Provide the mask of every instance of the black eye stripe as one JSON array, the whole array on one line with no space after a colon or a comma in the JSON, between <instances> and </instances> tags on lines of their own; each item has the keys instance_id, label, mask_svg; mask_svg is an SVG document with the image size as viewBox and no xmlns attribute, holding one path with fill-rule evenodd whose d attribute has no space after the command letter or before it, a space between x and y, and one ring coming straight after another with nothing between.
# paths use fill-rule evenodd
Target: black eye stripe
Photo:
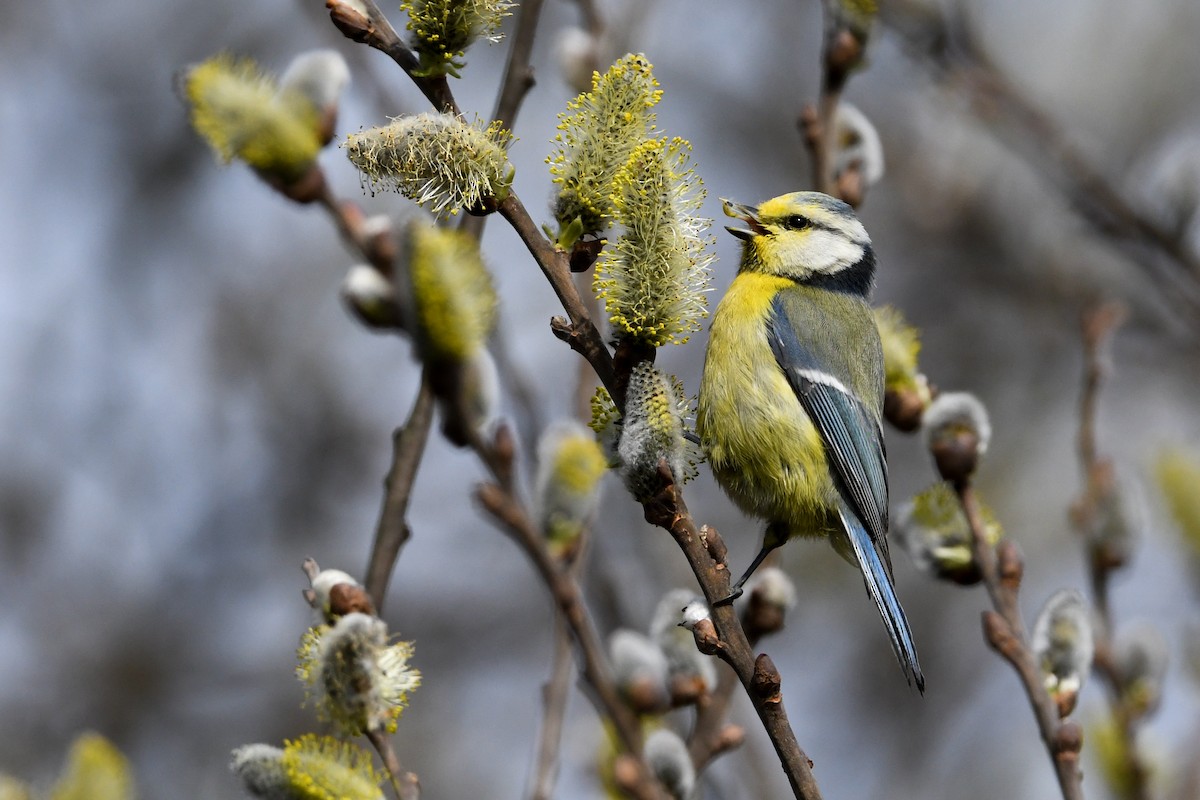
<instances>
[{"instance_id":1,"label":"black eye stripe","mask_svg":"<svg viewBox=\"0 0 1200 800\"><path fill-rule=\"evenodd\" d=\"M810 229L814 230L818 230L845 235L845 232L833 226L817 222L807 217L797 214L793 214L780 218L778 224L787 229L797 231Z\"/></svg>"}]
</instances>

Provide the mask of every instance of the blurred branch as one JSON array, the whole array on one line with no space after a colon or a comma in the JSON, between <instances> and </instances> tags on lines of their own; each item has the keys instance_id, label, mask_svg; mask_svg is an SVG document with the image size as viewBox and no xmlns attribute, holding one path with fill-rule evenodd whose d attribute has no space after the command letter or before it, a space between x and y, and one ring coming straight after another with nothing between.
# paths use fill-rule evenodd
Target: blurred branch
<instances>
[{"instance_id":1,"label":"blurred branch","mask_svg":"<svg viewBox=\"0 0 1200 800\"><path fill-rule=\"evenodd\" d=\"M378 752L388 774L390 782L399 800L419 800L420 794L420 785L417 775L410 771L406 771L402 768L393 748L390 739L382 730L374 729L367 731L365 735Z\"/></svg>"},{"instance_id":2,"label":"blurred branch","mask_svg":"<svg viewBox=\"0 0 1200 800\"><path fill-rule=\"evenodd\" d=\"M835 151L836 120L841 94L853 71L861 64L866 43L864 33L855 30L835 11L838 3L824 2L825 30L822 52L822 69L820 95L816 107L809 105L802 110L798 124L810 154L814 189L833 196L839 196L837 176L833 175L833 155ZM854 206L859 204L843 197ZM861 201L861 196L853 199Z\"/></svg>"},{"instance_id":3,"label":"blurred branch","mask_svg":"<svg viewBox=\"0 0 1200 800\"><path fill-rule=\"evenodd\" d=\"M524 99L536 83L534 71L530 62L536 30L544 0L523 0L519 6L516 29L512 37L504 76L493 113L493 119L499 121L510 131L514 126L517 114Z\"/></svg>"},{"instance_id":4,"label":"blurred branch","mask_svg":"<svg viewBox=\"0 0 1200 800\"><path fill-rule=\"evenodd\" d=\"M1120 744L1121 772L1127 780L1122 796L1128 800L1146 800L1150 797L1148 768L1137 745L1139 715L1129 702L1124 679L1114 659L1113 644L1114 626L1108 592L1110 574L1125 564L1125 554L1116 552L1106 545L1101 527L1105 524L1106 508L1113 508L1117 490L1114 465L1110 459L1100 456L1096 438L1096 420L1099 391L1108 371L1106 351L1111 339L1124 320L1127 312L1120 304L1106 302L1085 312L1081 323L1085 362L1080 404L1080 422L1078 448L1084 483L1080 496L1072 507L1072 520L1084 543L1096 615L1094 668L1106 686L1110 710Z\"/></svg>"},{"instance_id":5,"label":"blurred branch","mask_svg":"<svg viewBox=\"0 0 1200 800\"><path fill-rule=\"evenodd\" d=\"M542 698L543 708L536 762L529 800L551 800L558 771L558 759L561 746L562 729L572 672L571 643L570 632L560 613L556 613L554 627L554 649L551 675L542 688Z\"/></svg>"},{"instance_id":6,"label":"blurred branch","mask_svg":"<svg viewBox=\"0 0 1200 800\"><path fill-rule=\"evenodd\" d=\"M688 741L689 755L698 773L719 755L741 745L744 739L744 732L737 726L725 722L734 691L740 682L738 674L730 668L722 671L717 686L702 703L697 704L696 718ZM752 650L757 644L749 636L746 641Z\"/></svg>"},{"instance_id":7,"label":"blurred branch","mask_svg":"<svg viewBox=\"0 0 1200 800\"><path fill-rule=\"evenodd\" d=\"M560 610L556 609L554 627L554 648L551 674L542 690L543 714L530 800L551 800L558 771L558 761L561 744L563 723L569 692L572 670L571 631ZM576 548L563 558L563 564L569 571L572 578L578 581L588 548L591 531L590 526L585 526L580 535Z\"/></svg>"},{"instance_id":8,"label":"blurred branch","mask_svg":"<svg viewBox=\"0 0 1200 800\"><path fill-rule=\"evenodd\" d=\"M732 604L715 605L729 596L731 591L730 577L726 561L726 547L715 529L705 526L697 528L669 469L664 461L659 466L661 488L657 495L643 505L647 521L670 532L683 552L712 611L715 641L711 642L711 654L717 655L733 669L748 695L775 749L795 797L807 800L816 800L822 796L811 770L813 764L799 745L789 722L780 690L781 677L768 656L755 656Z\"/></svg>"},{"instance_id":9,"label":"blurred branch","mask_svg":"<svg viewBox=\"0 0 1200 800\"><path fill-rule=\"evenodd\" d=\"M404 425L393 432L393 454L391 466L384 482L385 493L364 584L376 607L382 609L389 581L400 551L411 535L406 516L413 486L430 429L433 415L433 393L428 380L423 371L419 389L408 419Z\"/></svg>"},{"instance_id":10,"label":"blurred branch","mask_svg":"<svg viewBox=\"0 0 1200 800\"><path fill-rule=\"evenodd\" d=\"M639 721L620 697L609 669L602 645L583 600L582 592L574 575L551 557L541 536L515 493L513 482L511 434L503 426L497 434L497 444L486 443L477 437L470 445L489 468L496 482L481 484L476 490L476 498L510 535L533 564L552 597L575 642L580 663L580 670L597 710L610 724L621 751L629 756L636 769L636 780L626 788L637 798L662 798L661 789L642 758L642 735Z\"/></svg>"},{"instance_id":11,"label":"blurred branch","mask_svg":"<svg viewBox=\"0 0 1200 800\"><path fill-rule=\"evenodd\" d=\"M1082 728L1073 720L1060 720L1058 707L1047 691L1029 643L1019 606L1018 593L1025 565L1014 543L1003 539L994 549L988 544L978 502L969 479L956 482L955 488L971 531L973 558L978 566L994 610L984 611L982 618L985 641L1014 667L1024 688L1035 716L1042 739L1051 758L1064 800L1083 800L1079 759L1083 736Z\"/></svg>"},{"instance_id":12,"label":"blurred branch","mask_svg":"<svg viewBox=\"0 0 1200 800\"><path fill-rule=\"evenodd\" d=\"M1165 300L1183 304L1194 313L1200 309L1200 256L1190 250L1177 230L1161 223L1136 205L1078 150L1055 121L1008 80L994 64L963 19L943 16L932 6L903 1L881 4L881 17L918 61L929 66L937 78L964 94L976 116L988 123L984 129L1005 143L1012 151L1036 167L1035 172L1050 178L1088 224L1149 274Z\"/></svg>"},{"instance_id":13,"label":"blurred branch","mask_svg":"<svg viewBox=\"0 0 1200 800\"><path fill-rule=\"evenodd\" d=\"M501 123L506 130L513 130L518 111L529 90L535 85L534 72L530 64L533 43L543 0L526 0L518 5L516 30L512 38L507 62L497 95L492 119ZM460 225L460 229L467 231L479 239L486 224L487 216L479 215L465 215Z\"/></svg>"}]
</instances>

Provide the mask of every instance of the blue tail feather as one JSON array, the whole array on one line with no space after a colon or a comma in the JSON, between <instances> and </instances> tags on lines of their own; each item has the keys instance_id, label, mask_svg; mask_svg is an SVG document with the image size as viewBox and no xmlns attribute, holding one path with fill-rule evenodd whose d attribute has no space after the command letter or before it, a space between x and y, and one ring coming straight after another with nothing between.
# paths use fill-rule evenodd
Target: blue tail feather
<instances>
[{"instance_id":1,"label":"blue tail feather","mask_svg":"<svg viewBox=\"0 0 1200 800\"><path fill-rule=\"evenodd\" d=\"M890 571L861 521L849 509L841 508L840 515L852 548L863 574L867 589L875 603L889 635L893 649L910 685L914 683L923 695L924 681L910 627L895 592Z\"/></svg>"}]
</instances>

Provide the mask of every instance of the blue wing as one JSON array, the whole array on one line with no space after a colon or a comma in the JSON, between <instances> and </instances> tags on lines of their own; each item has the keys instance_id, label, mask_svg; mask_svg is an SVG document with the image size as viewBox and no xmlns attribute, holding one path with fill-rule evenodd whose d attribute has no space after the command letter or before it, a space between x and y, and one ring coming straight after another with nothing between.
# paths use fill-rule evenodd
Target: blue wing
<instances>
[{"instance_id":1,"label":"blue wing","mask_svg":"<svg viewBox=\"0 0 1200 800\"><path fill-rule=\"evenodd\" d=\"M887 525L887 470L880 423L864 405L799 338L788 317L781 294L776 296L768 323L768 338L773 352L798 400L813 422L825 446L827 459L840 495L838 512L869 592L884 622L894 651L908 679L924 692L924 681L918 660L911 630L894 590L886 539Z\"/></svg>"},{"instance_id":2,"label":"blue wing","mask_svg":"<svg viewBox=\"0 0 1200 800\"><path fill-rule=\"evenodd\" d=\"M827 457L838 487L852 510L862 521L890 570L886 541L888 497L886 462L880 423L812 351L800 341L783 305L783 294L778 294L773 302L772 314L768 322L768 338L773 352L801 404L812 420L825 446Z\"/></svg>"}]
</instances>

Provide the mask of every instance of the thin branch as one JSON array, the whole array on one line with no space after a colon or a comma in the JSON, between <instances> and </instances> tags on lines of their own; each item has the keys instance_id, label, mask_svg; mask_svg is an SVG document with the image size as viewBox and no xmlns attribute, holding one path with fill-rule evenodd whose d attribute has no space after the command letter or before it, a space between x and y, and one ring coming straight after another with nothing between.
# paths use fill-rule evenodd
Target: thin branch
<instances>
[{"instance_id":1,"label":"thin branch","mask_svg":"<svg viewBox=\"0 0 1200 800\"><path fill-rule=\"evenodd\" d=\"M1018 593L1023 571L1023 563L1015 545L1009 541L1002 541L995 550L988 544L978 502L971 484L964 480L955 487L972 534L972 550L994 610L982 613L985 639L1016 671L1029 700L1042 738L1052 762L1064 800L1083 800L1079 759L1083 734L1080 726L1072 720L1060 721L1057 706L1046 690L1029 643L1019 606Z\"/></svg>"},{"instance_id":2,"label":"thin branch","mask_svg":"<svg viewBox=\"0 0 1200 800\"><path fill-rule=\"evenodd\" d=\"M552 322L554 334L566 342L590 363L603 384L615 397L616 377L611 355L591 317L587 306L576 289L568 264L568 254L555 248L535 224L515 192L499 203L498 212L507 220L522 240L548 280L569 317L569 321Z\"/></svg>"},{"instance_id":3,"label":"thin branch","mask_svg":"<svg viewBox=\"0 0 1200 800\"><path fill-rule=\"evenodd\" d=\"M718 756L741 744L745 734L739 727L726 722L733 695L740 682L738 674L731 669L723 669L716 687L696 709L696 715L688 743L689 755L697 771L701 771ZM747 636L747 644L753 650L757 645L757 637ZM737 732L730 729L738 728Z\"/></svg>"},{"instance_id":4,"label":"thin branch","mask_svg":"<svg viewBox=\"0 0 1200 800\"><path fill-rule=\"evenodd\" d=\"M536 82L531 62L531 56L536 30L544 0L523 0L518 11L516 29L512 36L504 76L493 113L493 119L499 121L509 130L513 129L517 114L523 101Z\"/></svg>"},{"instance_id":5,"label":"thin branch","mask_svg":"<svg viewBox=\"0 0 1200 800\"><path fill-rule=\"evenodd\" d=\"M1072 519L1084 542L1096 616L1094 669L1106 686L1110 711L1120 740L1124 774L1128 777L1126 800L1148 800L1150 771L1137 745L1139 715L1130 704L1125 689L1125 682L1113 658L1113 633L1115 629L1108 594L1109 578L1112 572L1125 564L1125 553L1115 552L1101 540L1099 527L1104 524L1104 506L1112 504L1117 490L1114 467L1110 459L1101 456L1097 443L1096 422L1099 392L1108 371L1106 353L1108 344L1126 316L1125 307L1115 303L1106 303L1089 310L1081 319L1085 361L1080 401L1080 421L1078 449L1083 479L1081 494L1072 509Z\"/></svg>"},{"instance_id":6,"label":"thin branch","mask_svg":"<svg viewBox=\"0 0 1200 800\"><path fill-rule=\"evenodd\" d=\"M661 798L663 793L642 759L642 739L640 723L620 697L609 669L601 641L583 601L582 591L574 577L550 556L539 533L517 497L506 486L505 472L497 473L492 465L504 459L495 452L479 452L480 456L493 472L498 482L481 484L476 491L476 497L484 508L500 523L531 561L553 598L575 641L582 676L596 709L611 725L620 749L634 759L639 775L630 788L638 798ZM475 444L475 450L492 451L489 447Z\"/></svg>"},{"instance_id":7,"label":"thin branch","mask_svg":"<svg viewBox=\"0 0 1200 800\"><path fill-rule=\"evenodd\" d=\"M663 484L658 494L644 505L645 520L670 532L683 552L710 606L717 639L716 654L732 668L749 696L781 763L795 797L807 800L816 800L822 795L812 773L812 762L800 747L790 726L780 690L780 675L767 655L756 656L731 604L714 605L729 596L731 588L730 577L726 562L726 548L716 531L708 526L697 528L667 465L663 462L658 470Z\"/></svg>"},{"instance_id":8,"label":"thin branch","mask_svg":"<svg viewBox=\"0 0 1200 800\"><path fill-rule=\"evenodd\" d=\"M531 787L530 800L551 800L558 772L558 762L562 739L562 732L574 663L572 658L571 631L561 612L556 607L554 629L554 648L551 675L542 688L543 710L534 776ZM578 580L584 563L591 527L585 527L581 533L575 550L563 560L573 578Z\"/></svg>"},{"instance_id":9,"label":"thin branch","mask_svg":"<svg viewBox=\"0 0 1200 800\"><path fill-rule=\"evenodd\" d=\"M512 36L508 57L493 111L492 119L501 123L506 130L513 130L517 114L524 99L535 84L534 73L530 60L537 26L544 0L525 0L518 6L516 32ZM487 216L466 215L460 225L460 229L469 232L479 240L487 221Z\"/></svg>"},{"instance_id":10,"label":"thin branch","mask_svg":"<svg viewBox=\"0 0 1200 800\"><path fill-rule=\"evenodd\" d=\"M365 735L375 748L383 762L391 784L399 800L420 800L420 785L418 777L415 773L403 769L396 755L389 736L380 730L370 730Z\"/></svg>"},{"instance_id":11,"label":"thin branch","mask_svg":"<svg viewBox=\"0 0 1200 800\"><path fill-rule=\"evenodd\" d=\"M423 374L418 392L406 423L393 432L393 454L391 466L384 481L385 493L364 583L377 608L382 609L390 577L401 550L411 535L406 516L413 486L428 437L433 415L433 393L428 380Z\"/></svg>"},{"instance_id":12,"label":"thin branch","mask_svg":"<svg viewBox=\"0 0 1200 800\"><path fill-rule=\"evenodd\" d=\"M335 26L346 36L354 41L363 43L386 54L398 64L436 109L445 113L461 114L444 75L428 77L414 74L419 65L418 58L402 40L386 17L373 0L325 0Z\"/></svg>"},{"instance_id":13,"label":"thin branch","mask_svg":"<svg viewBox=\"0 0 1200 800\"><path fill-rule=\"evenodd\" d=\"M555 613L553 663L550 676L542 689L543 709L536 763L529 800L551 800L558 772L558 760L562 736L562 730L573 667L570 631L559 613Z\"/></svg>"},{"instance_id":14,"label":"thin branch","mask_svg":"<svg viewBox=\"0 0 1200 800\"><path fill-rule=\"evenodd\" d=\"M836 150L836 120L839 101L851 74L861 64L865 48L865 37L837 18L830 4L826 2L824 11L825 19L825 33L823 38L821 83L820 94L816 106L805 106L798 120L798 126L810 155L813 185L816 190L842 199L857 207L862 201L862 181L841 181L832 169Z\"/></svg>"}]
</instances>

